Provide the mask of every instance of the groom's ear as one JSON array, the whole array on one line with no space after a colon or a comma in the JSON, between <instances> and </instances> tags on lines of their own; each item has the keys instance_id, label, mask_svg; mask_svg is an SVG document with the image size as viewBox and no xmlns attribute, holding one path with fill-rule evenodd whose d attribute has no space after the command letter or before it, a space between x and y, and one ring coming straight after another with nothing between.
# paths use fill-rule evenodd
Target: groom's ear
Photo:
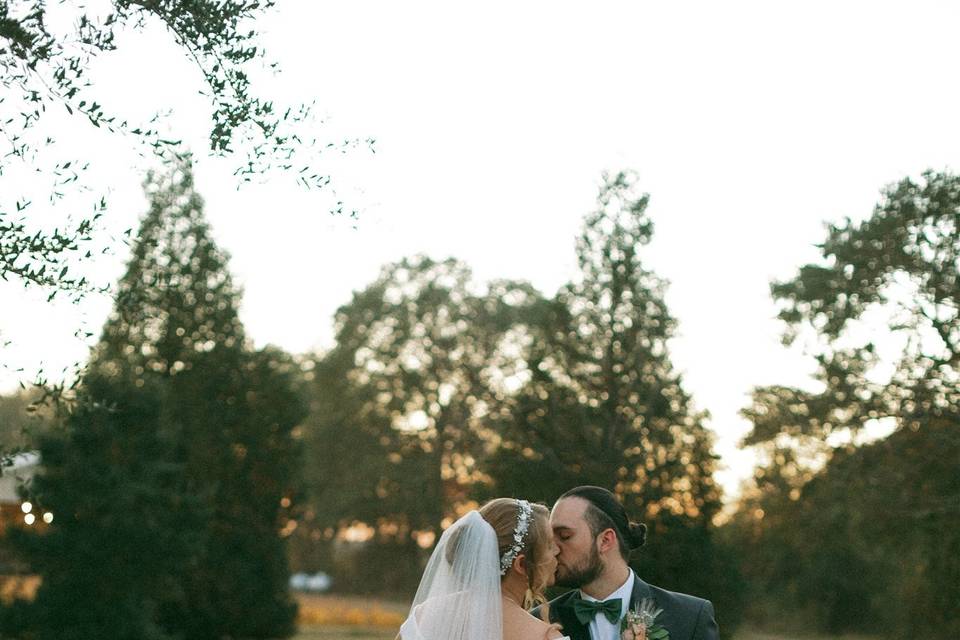
<instances>
[{"instance_id":1,"label":"groom's ear","mask_svg":"<svg viewBox=\"0 0 960 640\"><path fill-rule=\"evenodd\" d=\"M602 553L606 553L613 549L619 549L617 537L613 529L608 528L601 532L597 539L598 552Z\"/></svg>"}]
</instances>

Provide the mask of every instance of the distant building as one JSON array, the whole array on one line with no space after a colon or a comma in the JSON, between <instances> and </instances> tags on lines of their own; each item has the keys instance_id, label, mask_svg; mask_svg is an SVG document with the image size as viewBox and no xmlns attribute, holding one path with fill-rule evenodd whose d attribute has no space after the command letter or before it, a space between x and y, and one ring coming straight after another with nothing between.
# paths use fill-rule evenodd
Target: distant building
<instances>
[{"instance_id":1,"label":"distant building","mask_svg":"<svg viewBox=\"0 0 960 640\"><path fill-rule=\"evenodd\" d=\"M0 468L0 516L0 537L4 534L7 528L13 525L26 526L32 526L38 524L44 520L44 513L40 512L29 502L22 499L20 493L20 488L29 483L39 468L40 458L38 452L23 452L6 459ZM53 516L47 515L47 522L51 520Z\"/></svg>"},{"instance_id":2,"label":"distant building","mask_svg":"<svg viewBox=\"0 0 960 640\"><path fill-rule=\"evenodd\" d=\"M27 567L15 557L4 541L6 530L12 526L28 527L33 526L43 527L52 521L53 516L20 497L20 488L28 484L40 467L40 455L32 451L17 454L5 460L0 469L0 536L0 602L8 604L15 599L32 599L40 583L39 577L30 574Z\"/></svg>"},{"instance_id":3,"label":"distant building","mask_svg":"<svg viewBox=\"0 0 960 640\"><path fill-rule=\"evenodd\" d=\"M29 482L39 468L40 458L38 452L24 452L15 455L0 467L0 523L0 533L13 523L33 524L38 518L42 518L42 514L33 513L34 519L27 518L33 510L32 505L24 502L20 496L20 488Z\"/></svg>"}]
</instances>

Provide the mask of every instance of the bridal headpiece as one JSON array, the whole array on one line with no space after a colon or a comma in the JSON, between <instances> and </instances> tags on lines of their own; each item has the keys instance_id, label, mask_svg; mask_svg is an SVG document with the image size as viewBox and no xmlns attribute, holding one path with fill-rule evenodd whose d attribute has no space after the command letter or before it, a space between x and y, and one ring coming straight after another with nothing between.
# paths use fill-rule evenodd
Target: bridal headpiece
<instances>
[{"instance_id":1,"label":"bridal headpiece","mask_svg":"<svg viewBox=\"0 0 960 640\"><path fill-rule=\"evenodd\" d=\"M526 536L529 529L532 513L532 508L529 502L518 498L517 502L518 508L517 523L514 530L513 540L513 544L501 558L500 563L500 576L505 575L517 557L523 549Z\"/></svg>"}]
</instances>

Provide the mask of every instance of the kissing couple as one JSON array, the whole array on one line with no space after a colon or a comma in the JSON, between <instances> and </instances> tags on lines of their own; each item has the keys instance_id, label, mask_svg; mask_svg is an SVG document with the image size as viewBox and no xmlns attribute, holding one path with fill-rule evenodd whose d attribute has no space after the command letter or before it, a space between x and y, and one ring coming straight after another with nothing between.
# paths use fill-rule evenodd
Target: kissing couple
<instances>
[{"instance_id":1,"label":"kissing couple","mask_svg":"<svg viewBox=\"0 0 960 640\"><path fill-rule=\"evenodd\" d=\"M545 506L511 498L497 498L460 518L443 533L427 564L409 614L399 631L398 640L718 640L718 630L711 601L658 588L641 580L629 566L630 552L644 545L647 527L630 521L623 506L609 490L593 486L579 486L563 494L549 511ZM556 585L572 590L546 603L545 588Z\"/></svg>"}]
</instances>

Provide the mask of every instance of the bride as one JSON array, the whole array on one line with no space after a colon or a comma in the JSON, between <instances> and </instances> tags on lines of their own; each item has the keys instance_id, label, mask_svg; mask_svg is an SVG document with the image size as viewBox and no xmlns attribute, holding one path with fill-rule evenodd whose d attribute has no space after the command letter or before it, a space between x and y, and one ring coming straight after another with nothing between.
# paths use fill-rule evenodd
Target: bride
<instances>
[{"instance_id":1,"label":"bride","mask_svg":"<svg viewBox=\"0 0 960 640\"><path fill-rule=\"evenodd\" d=\"M570 640L554 626L532 615L527 611L532 605L545 603L543 590L553 583L559 549L555 543L549 524L549 512L544 506L510 498L498 498L463 516L443 533L429 560L409 614L402 626L398 637L402 640Z\"/></svg>"}]
</instances>

